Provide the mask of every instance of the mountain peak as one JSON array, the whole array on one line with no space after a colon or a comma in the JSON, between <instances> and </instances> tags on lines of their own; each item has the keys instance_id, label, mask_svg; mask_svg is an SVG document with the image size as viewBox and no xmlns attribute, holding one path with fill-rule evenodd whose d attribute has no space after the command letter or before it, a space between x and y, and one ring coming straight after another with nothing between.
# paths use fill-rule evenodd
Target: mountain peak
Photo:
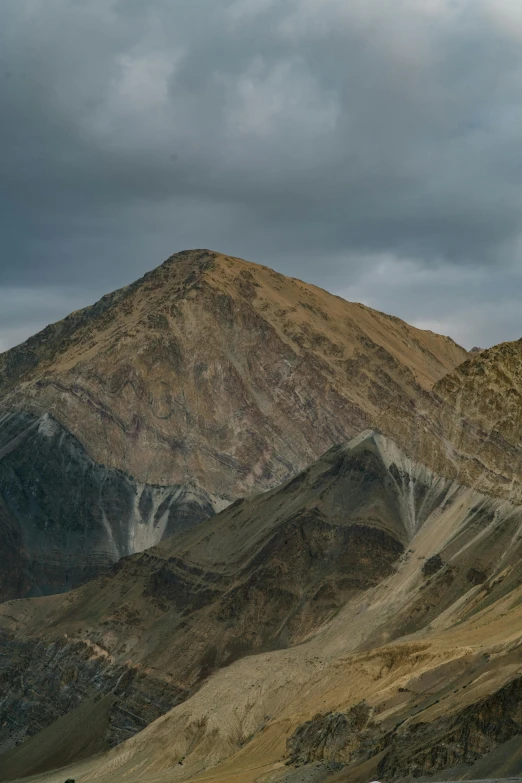
<instances>
[{"instance_id":1,"label":"mountain peak","mask_svg":"<svg viewBox=\"0 0 522 783\"><path fill-rule=\"evenodd\" d=\"M367 429L347 442L342 448L344 452L353 454L364 451L373 453L379 457L388 470L392 464L404 472L411 473L413 469L414 464L416 464L416 469L420 469L427 474L433 475L431 471L423 465L416 463L409 457L404 452L394 439L385 435L377 429Z\"/></svg>"},{"instance_id":2,"label":"mountain peak","mask_svg":"<svg viewBox=\"0 0 522 783\"><path fill-rule=\"evenodd\" d=\"M289 478L331 447L366 429L396 399L410 406L435 382L467 357L467 352L442 337L412 327L400 320L346 301L323 290L255 263L207 249L182 250L134 283L105 296L98 303L68 316L0 357L0 391L4 411L21 410L39 416L48 411L83 444L94 461L127 471L144 483L185 484L192 479L213 493L230 499L270 487Z\"/></svg>"}]
</instances>

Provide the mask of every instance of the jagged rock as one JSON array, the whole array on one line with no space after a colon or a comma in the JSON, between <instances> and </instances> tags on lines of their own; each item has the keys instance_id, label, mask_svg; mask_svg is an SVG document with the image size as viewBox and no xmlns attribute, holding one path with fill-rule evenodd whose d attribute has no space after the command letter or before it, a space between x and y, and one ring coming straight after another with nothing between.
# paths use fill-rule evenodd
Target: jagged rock
<instances>
[{"instance_id":1,"label":"jagged rock","mask_svg":"<svg viewBox=\"0 0 522 783\"><path fill-rule=\"evenodd\" d=\"M107 748L116 745L143 729L146 725L186 698L188 694L168 677L155 675L125 661L115 662L105 649L87 640L69 639L62 636L51 642L24 640L3 632L0 635L0 681L3 685L0 701L0 755L20 744L66 714L70 714L84 703L110 695L114 697L105 717L97 729Z\"/></svg>"},{"instance_id":2,"label":"jagged rock","mask_svg":"<svg viewBox=\"0 0 522 783\"><path fill-rule=\"evenodd\" d=\"M522 339L494 346L463 362L437 382L414 408L397 400L376 420L376 426L389 435L414 459L429 465L434 471L493 496L506 498L517 504L522 503L522 453L520 441L522 426Z\"/></svg>"},{"instance_id":3,"label":"jagged rock","mask_svg":"<svg viewBox=\"0 0 522 783\"><path fill-rule=\"evenodd\" d=\"M371 736L371 722L372 710L364 701L342 713L331 713L324 715L317 715L311 720L299 726L287 741L288 763L293 764L308 764L319 761L336 762L350 762L356 753L360 753L363 736L367 737Z\"/></svg>"},{"instance_id":4,"label":"jagged rock","mask_svg":"<svg viewBox=\"0 0 522 783\"><path fill-rule=\"evenodd\" d=\"M444 566L444 562L440 556L440 554L436 554L427 560L424 564L422 568L423 574L428 577L433 575L439 571Z\"/></svg>"},{"instance_id":5,"label":"jagged rock","mask_svg":"<svg viewBox=\"0 0 522 783\"><path fill-rule=\"evenodd\" d=\"M522 680L518 678L490 696L453 715L445 716L426 724L413 722L405 728L400 727L389 735L386 742L386 752L378 767L379 774L388 779L402 778L409 775L419 777L464 764L470 765L512 737L522 734L522 717L519 712L522 695Z\"/></svg>"}]
</instances>

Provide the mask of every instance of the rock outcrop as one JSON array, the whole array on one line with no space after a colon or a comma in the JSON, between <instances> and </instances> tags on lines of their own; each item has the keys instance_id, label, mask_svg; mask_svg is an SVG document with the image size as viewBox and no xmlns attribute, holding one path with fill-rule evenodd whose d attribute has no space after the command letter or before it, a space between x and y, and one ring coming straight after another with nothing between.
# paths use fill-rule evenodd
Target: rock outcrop
<instances>
[{"instance_id":1,"label":"rock outcrop","mask_svg":"<svg viewBox=\"0 0 522 783\"><path fill-rule=\"evenodd\" d=\"M438 473L452 478L459 483L473 486L490 495L504 497L518 504L522 502L522 446L520 439L522 420L522 340L498 345L465 361L439 381L412 406L394 402L377 420L379 428L391 436L414 459L423 461Z\"/></svg>"},{"instance_id":2,"label":"rock outcrop","mask_svg":"<svg viewBox=\"0 0 522 783\"><path fill-rule=\"evenodd\" d=\"M223 502L194 485L164 486L142 484L122 471L95 463L87 454L79 442L48 414L38 417L24 412L0 415L0 537L4 538L0 571L0 600L25 595L41 595L66 591L104 572L120 558L143 550L159 542L163 537L197 524L224 506Z\"/></svg>"}]
</instances>

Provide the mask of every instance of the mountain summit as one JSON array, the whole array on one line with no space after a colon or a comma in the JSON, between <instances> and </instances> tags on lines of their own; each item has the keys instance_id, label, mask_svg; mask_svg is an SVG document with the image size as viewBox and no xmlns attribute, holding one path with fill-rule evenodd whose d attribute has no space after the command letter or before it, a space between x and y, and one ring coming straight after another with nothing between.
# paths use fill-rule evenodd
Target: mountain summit
<instances>
[{"instance_id":1,"label":"mountain summit","mask_svg":"<svg viewBox=\"0 0 522 783\"><path fill-rule=\"evenodd\" d=\"M341 442L372 425L375 416L395 401L412 400L468 357L468 353L450 339L411 327L402 321L332 295L320 289L258 265L203 249L178 253L138 281L51 326L0 357L0 391L3 410L21 410L38 415L49 413L79 440L95 462L129 472L137 481L161 484L194 482L227 499L275 485L309 464L334 443Z\"/></svg>"}]
</instances>

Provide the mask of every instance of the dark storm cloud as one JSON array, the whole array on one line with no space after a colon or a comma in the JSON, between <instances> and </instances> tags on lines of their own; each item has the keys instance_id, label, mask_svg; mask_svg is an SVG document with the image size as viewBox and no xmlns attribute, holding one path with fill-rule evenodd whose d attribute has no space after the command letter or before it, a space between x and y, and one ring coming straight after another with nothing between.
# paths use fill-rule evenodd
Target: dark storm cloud
<instances>
[{"instance_id":1,"label":"dark storm cloud","mask_svg":"<svg viewBox=\"0 0 522 783\"><path fill-rule=\"evenodd\" d=\"M174 251L187 247L210 247L267 264L428 327L445 331L466 342L489 343L522 335L522 321L515 303L522 289L518 268L522 183L522 12L512 0L182 0L2 0L0 7L0 228L3 239L0 299L21 302L18 316L0 307L2 345L8 345L48 321L139 275Z\"/></svg>"}]
</instances>

